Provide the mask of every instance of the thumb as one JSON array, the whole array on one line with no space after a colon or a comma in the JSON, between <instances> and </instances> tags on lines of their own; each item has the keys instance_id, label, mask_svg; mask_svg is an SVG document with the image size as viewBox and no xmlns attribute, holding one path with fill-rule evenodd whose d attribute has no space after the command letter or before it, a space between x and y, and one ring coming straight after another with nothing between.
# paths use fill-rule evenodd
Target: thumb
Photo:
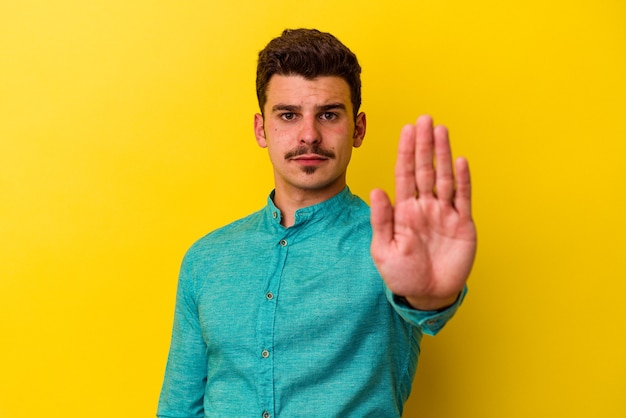
<instances>
[{"instance_id":1,"label":"thumb","mask_svg":"<svg viewBox=\"0 0 626 418\"><path fill-rule=\"evenodd\" d=\"M383 190L379 189L375 189L370 192L371 212L371 222L373 235L372 238L372 254L375 258L376 254L389 244L393 238L393 230L394 224L393 207L389 198Z\"/></svg>"}]
</instances>

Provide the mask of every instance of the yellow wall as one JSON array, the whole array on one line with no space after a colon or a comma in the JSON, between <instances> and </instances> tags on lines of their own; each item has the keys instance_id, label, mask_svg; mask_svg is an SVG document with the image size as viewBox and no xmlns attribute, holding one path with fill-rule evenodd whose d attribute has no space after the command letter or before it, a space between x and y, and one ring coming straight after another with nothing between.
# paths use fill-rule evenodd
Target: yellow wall
<instances>
[{"instance_id":1,"label":"yellow wall","mask_svg":"<svg viewBox=\"0 0 626 418\"><path fill-rule=\"evenodd\" d=\"M475 182L475 214L480 234L479 252L466 305L438 338L427 338L406 417L626 417L625 257L626 45L626 6L622 0L590 1L346 1L288 2L272 0L231 2L91 0L2 0L0 14L0 418L51 417L154 417L169 341L177 272L183 252L199 235L261 207L272 184L266 153L255 145L253 131L255 54L285 27L317 27L334 33L357 53L364 68L364 109L368 114L368 134L364 146L355 152L349 179L352 189L366 198L371 187L392 188L392 171L399 128L426 111L450 128L456 152L470 158Z\"/></svg>"}]
</instances>

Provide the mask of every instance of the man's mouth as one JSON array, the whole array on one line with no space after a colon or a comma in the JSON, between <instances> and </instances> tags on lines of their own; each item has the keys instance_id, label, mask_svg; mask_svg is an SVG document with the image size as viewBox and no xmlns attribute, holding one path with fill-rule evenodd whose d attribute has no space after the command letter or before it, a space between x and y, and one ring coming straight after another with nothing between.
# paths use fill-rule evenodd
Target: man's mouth
<instances>
[{"instance_id":1,"label":"man's mouth","mask_svg":"<svg viewBox=\"0 0 626 418\"><path fill-rule=\"evenodd\" d=\"M317 154L305 154L290 158L291 161L295 161L302 165L317 165L322 163L328 160L328 157Z\"/></svg>"}]
</instances>

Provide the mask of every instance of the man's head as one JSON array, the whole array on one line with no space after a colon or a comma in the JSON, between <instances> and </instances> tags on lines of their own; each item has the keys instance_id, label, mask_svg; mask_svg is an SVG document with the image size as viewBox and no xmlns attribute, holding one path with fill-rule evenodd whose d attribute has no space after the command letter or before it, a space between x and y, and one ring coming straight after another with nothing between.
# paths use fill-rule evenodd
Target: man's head
<instances>
[{"instance_id":1,"label":"man's head","mask_svg":"<svg viewBox=\"0 0 626 418\"><path fill-rule=\"evenodd\" d=\"M285 30L280 37L273 39L259 54L256 82L257 96L261 112L264 115L264 108L267 98L267 89L272 75L299 75L309 80L322 76L336 76L345 80L350 88L354 116L355 120L361 104L361 83L360 78L361 68L355 55L333 35L313 29L299 29L295 30Z\"/></svg>"}]
</instances>

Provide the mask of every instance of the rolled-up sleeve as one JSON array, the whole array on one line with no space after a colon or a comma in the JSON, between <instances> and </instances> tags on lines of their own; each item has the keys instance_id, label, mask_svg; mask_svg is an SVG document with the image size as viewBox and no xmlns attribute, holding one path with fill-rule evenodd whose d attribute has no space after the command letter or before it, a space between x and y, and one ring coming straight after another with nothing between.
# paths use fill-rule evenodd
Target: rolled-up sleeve
<instances>
[{"instance_id":1,"label":"rolled-up sleeve","mask_svg":"<svg viewBox=\"0 0 626 418\"><path fill-rule=\"evenodd\" d=\"M433 336L437 334L454 315L466 296L468 290L467 286L462 290L454 304L442 310L434 311L425 311L414 309L402 303L400 298L385 286L385 290L388 301L402 318L409 323L420 328L422 333Z\"/></svg>"}]
</instances>

